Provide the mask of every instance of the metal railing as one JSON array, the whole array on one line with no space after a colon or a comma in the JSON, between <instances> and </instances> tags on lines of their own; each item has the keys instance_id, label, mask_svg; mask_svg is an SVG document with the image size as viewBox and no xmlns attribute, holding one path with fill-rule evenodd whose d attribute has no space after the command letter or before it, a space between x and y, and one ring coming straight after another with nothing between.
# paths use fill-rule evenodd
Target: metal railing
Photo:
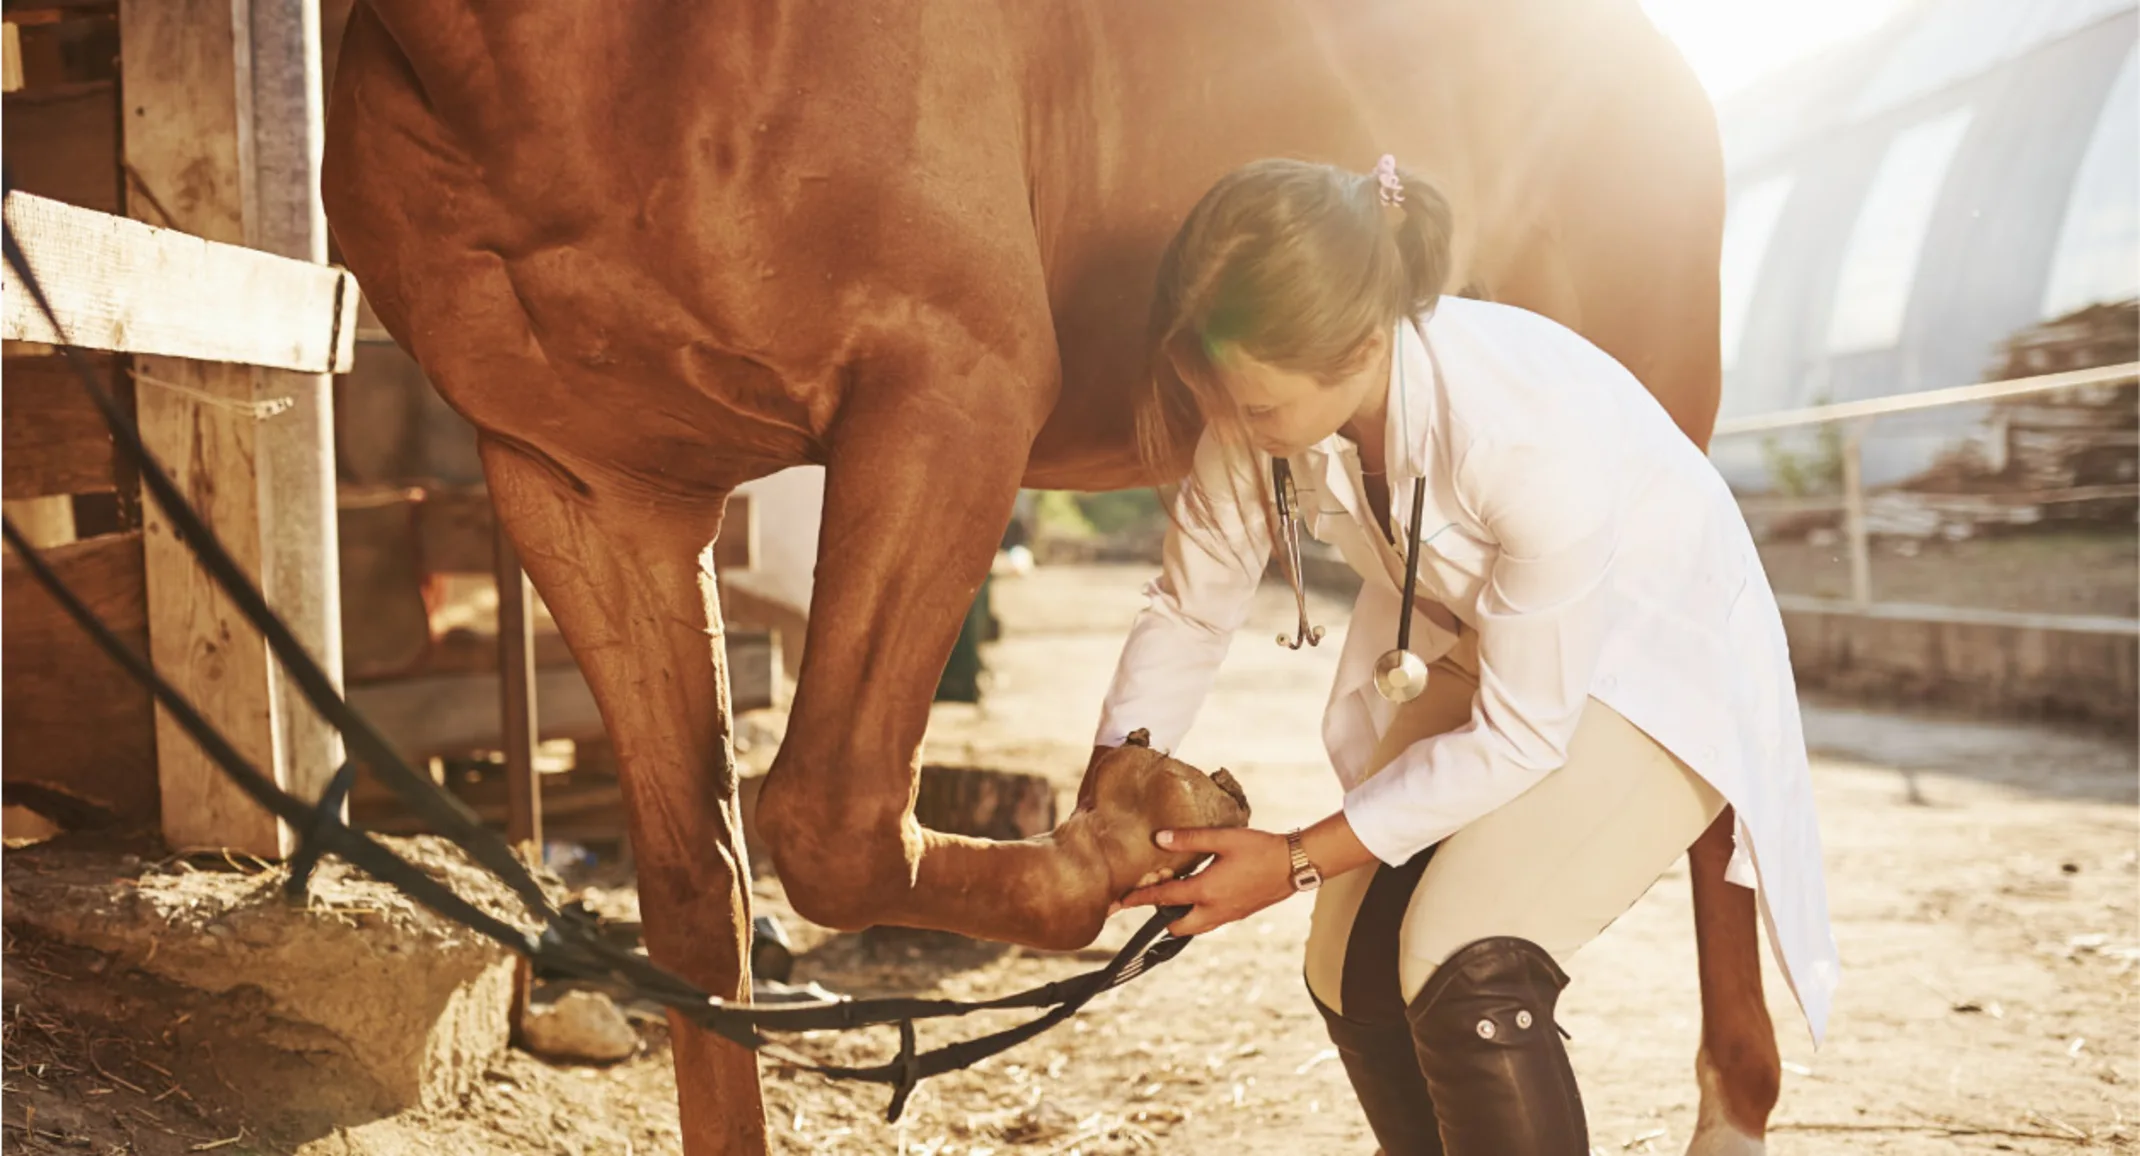
<instances>
[{"instance_id":1,"label":"metal railing","mask_svg":"<svg viewBox=\"0 0 2140 1156\"><path fill-rule=\"evenodd\" d=\"M1779 597L1781 603L1813 609L1846 609L1885 615L2021 625L2096 633L2140 633L2140 620L2112 616L2018 613L1961 608L1874 603L1871 585L1871 557L1861 453L1868 427L1878 418L1963 404L1979 403L2091 386L2119 386L2140 382L2140 361L2118 365L1915 392L1907 394L1773 412L1717 422L1712 440L1842 422L1840 455L1841 494L1833 497L1741 498L1742 508L1767 512L1816 512L1841 508L1850 572L1850 597L1839 608L1836 600L1801 596ZM2043 491L2028 495L2038 504L2140 495L2140 484L2085 486Z\"/></svg>"}]
</instances>

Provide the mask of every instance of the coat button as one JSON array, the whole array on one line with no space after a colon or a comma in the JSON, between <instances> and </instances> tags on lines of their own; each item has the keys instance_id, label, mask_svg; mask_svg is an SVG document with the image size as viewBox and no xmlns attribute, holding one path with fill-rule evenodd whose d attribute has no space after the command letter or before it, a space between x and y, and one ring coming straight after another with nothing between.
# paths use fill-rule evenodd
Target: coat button
<instances>
[{"instance_id":1,"label":"coat button","mask_svg":"<svg viewBox=\"0 0 2140 1156\"><path fill-rule=\"evenodd\" d=\"M1480 1019L1476 1025L1476 1032L1481 1039L1490 1040L1496 1036L1496 1025L1489 1019Z\"/></svg>"},{"instance_id":2,"label":"coat button","mask_svg":"<svg viewBox=\"0 0 2140 1156\"><path fill-rule=\"evenodd\" d=\"M1531 1027L1534 1021L1531 1013L1527 1010L1519 1010L1516 1015L1515 1020L1517 1026L1521 1029L1527 1029Z\"/></svg>"}]
</instances>

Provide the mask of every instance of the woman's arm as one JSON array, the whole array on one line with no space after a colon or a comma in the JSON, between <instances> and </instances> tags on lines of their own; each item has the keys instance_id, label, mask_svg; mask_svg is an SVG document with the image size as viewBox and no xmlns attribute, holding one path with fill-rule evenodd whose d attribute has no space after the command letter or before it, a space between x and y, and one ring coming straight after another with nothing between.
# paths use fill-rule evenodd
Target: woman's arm
<instances>
[{"instance_id":1,"label":"woman's arm","mask_svg":"<svg viewBox=\"0 0 2140 1156\"><path fill-rule=\"evenodd\" d=\"M1480 685L1468 725L1415 743L1381 772L1348 792L1343 810L1357 839L1381 861L1397 865L1515 797L1564 764L1600 658L1610 608L1601 596L1618 539L1618 485L1609 449L1591 436L1563 429L1564 437L1530 433L1512 444L1475 443L1458 472L1459 487L1500 550L1479 601Z\"/></svg>"},{"instance_id":2,"label":"woman's arm","mask_svg":"<svg viewBox=\"0 0 2140 1156\"><path fill-rule=\"evenodd\" d=\"M1248 828L1202 828L1155 832L1155 842L1169 850L1208 853L1215 857L1209 866L1190 878L1141 887L1123 898L1117 907L1188 905L1194 909L1168 926L1174 936L1196 935L1240 919L1293 895L1290 850L1283 835ZM1354 835L1343 813L1338 811L1301 832L1304 853L1326 879L1375 863L1375 857Z\"/></svg>"},{"instance_id":3,"label":"woman's arm","mask_svg":"<svg viewBox=\"0 0 2140 1156\"><path fill-rule=\"evenodd\" d=\"M1208 499L1211 526L1197 525L1184 486L1166 534L1161 575L1146 587L1149 602L1133 621L1103 706L1095 742L1097 751L1118 746L1132 730L1147 729L1153 748L1170 750L1180 742L1210 689L1233 634L1245 622L1271 550L1269 526L1259 501L1269 482L1259 479L1259 454L1228 448L1208 432L1199 444L1192 476Z\"/></svg>"}]
</instances>

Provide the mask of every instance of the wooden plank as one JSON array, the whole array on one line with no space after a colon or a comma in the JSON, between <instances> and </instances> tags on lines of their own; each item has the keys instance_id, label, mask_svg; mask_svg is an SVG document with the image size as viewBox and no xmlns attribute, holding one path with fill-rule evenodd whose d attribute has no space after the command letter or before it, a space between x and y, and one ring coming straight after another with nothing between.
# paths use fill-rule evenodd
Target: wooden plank
<instances>
[{"instance_id":1,"label":"wooden plank","mask_svg":"<svg viewBox=\"0 0 2140 1156\"><path fill-rule=\"evenodd\" d=\"M513 542L499 522L494 537L494 577L497 588L497 651L502 751L505 757L509 804L507 837L514 845L533 852L539 860L542 841L542 803L534 765L538 705L532 590Z\"/></svg>"},{"instance_id":2,"label":"wooden plank","mask_svg":"<svg viewBox=\"0 0 2140 1156\"><path fill-rule=\"evenodd\" d=\"M414 759L479 750L502 750L500 718L501 684L495 672L428 676L353 687L348 698L405 756ZM605 733L590 689L576 667L540 668L535 680L539 739L600 739ZM771 704L772 677L777 658L772 640L765 635L728 635L731 696L736 710L758 709Z\"/></svg>"},{"instance_id":3,"label":"wooden plank","mask_svg":"<svg viewBox=\"0 0 2140 1156\"><path fill-rule=\"evenodd\" d=\"M2140 362L2129 362L2118 365L1914 392L1905 394L1804 408L1718 421L1713 437L1724 437L1850 419L1876 417L1959 404L1984 402L2087 386L2123 385L2140 379Z\"/></svg>"},{"instance_id":4,"label":"wooden plank","mask_svg":"<svg viewBox=\"0 0 2140 1156\"><path fill-rule=\"evenodd\" d=\"M0 366L0 454L0 495L10 500L112 490L115 449L105 424L70 368L61 358L9 357ZM101 378L109 385L112 360L106 355L92 355Z\"/></svg>"},{"instance_id":5,"label":"wooden plank","mask_svg":"<svg viewBox=\"0 0 2140 1156\"><path fill-rule=\"evenodd\" d=\"M0 501L0 508L4 508L5 515L34 547L46 548L70 543L77 538L72 500L67 494L19 500Z\"/></svg>"},{"instance_id":6,"label":"wooden plank","mask_svg":"<svg viewBox=\"0 0 2140 1156\"><path fill-rule=\"evenodd\" d=\"M118 97L115 84L105 82L8 96L4 101L8 159L15 169L16 190L86 209L115 214L121 207L122 171L119 165L120 146Z\"/></svg>"},{"instance_id":7,"label":"wooden plank","mask_svg":"<svg viewBox=\"0 0 2140 1156\"><path fill-rule=\"evenodd\" d=\"M338 505L338 547L345 677L351 681L375 680L416 672L433 649L428 608L424 595L425 575L418 556L414 491L391 490L371 493L344 493Z\"/></svg>"},{"instance_id":8,"label":"wooden plank","mask_svg":"<svg viewBox=\"0 0 2140 1156\"><path fill-rule=\"evenodd\" d=\"M1854 420L1845 425L1843 438L1842 463L1844 502L1844 533L1848 549L1852 601L1861 606L1871 603L1870 552L1862 477L1862 444L1868 421Z\"/></svg>"},{"instance_id":9,"label":"wooden plank","mask_svg":"<svg viewBox=\"0 0 2140 1156\"><path fill-rule=\"evenodd\" d=\"M117 0L44 0L40 3L9 7L6 16L7 21L28 26L55 23L87 15L108 14L114 9Z\"/></svg>"},{"instance_id":10,"label":"wooden plank","mask_svg":"<svg viewBox=\"0 0 2140 1156\"><path fill-rule=\"evenodd\" d=\"M18 237L70 340L80 347L321 373L347 371L353 360L356 286L346 270L285 258L15 192L6 201L7 228ZM4 276L5 305L0 331L8 339L57 343L60 339L9 271ZM143 126L139 120L126 135L130 155Z\"/></svg>"},{"instance_id":11,"label":"wooden plank","mask_svg":"<svg viewBox=\"0 0 2140 1156\"><path fill-rule=\"evenodd\" d=\"M10 217L72 243L51 246L58 285L75 295L64 315L87 320L104 346L134 350L142 388L137 412L145 440L307 648L339 679L340 647L329 397L323 373L346 369L352 359L357 293L348 274L319 263L326 250L316 219L317 46L305 44L302 0L120 0L119 15L129 215L170 228L69 213L59 205L9 202ZM340 762L340 742L301 702L256 635L206 581L154 509L147 512L146 564L152 657L264 772L298 795L314 795ZM177 848L234 848L270 858L288 851L291 835L236 791L166 719L158 725L164 837Z\"/></svg>"},{"instance_id":12,"label":"wooden plank","mask_svg":"<svg viewBox=\"0 0 2140 1156\"><path fill-rule=\"evenodd\" d=\"M498 652L495 633L464 629L455 629L436 639L421 663L410 676L481 673L490 674L497 672ZM535 665L540 669L576 666L576 662L562 636L548 619L537 619L533 650Z\"/></svg>"},{"instance_id":13,"label":"wooden plank","mask_svg":"<svg viewBox=\"0 0 2140 1156\"><path fill-rule=\"evenodd\" d=\"M721 529L715 543L715 562L717 572L753 569L758 555L758 518L749 493L734 493L727 499Z\"/></svg>"},{"instance_id":14,"label":"wooden plank","mask_svg":"<svg viewBox=\"0 0 2140 1156\"><path fill-rule=\"evenodd\" d=\"M72 308L54 303L75 341L86 344L77 316L87 309L106 326L178 304L167 279L174 269L198 280L222 257L300 300L317 289L316 270L244 249L245 130L240 127L250 101L238 83L248 48L229 4L216 11L204 0L126 0L120 7L122 85L130 112L124 142L130 216L172 227L57 215L81 233L111 232L103 262L124 279L100 285L87 270L43 276L83 299ZM262 401L257 373L243 366L211 363L256 359L216 341L212 352L176 339L152 339L128 324L124 332L107 332L101 346L172 355L136 358L137 371L163 384L137 392L137 421L145 443L255 583L263 577L265 497L257 465L261 421L245 408ZM276 681L265 644L210 584L154 503L144 504L151 658L248 760L280 786L291 785L277 730ZM158 758L163 836L176 850L226 848L277 859L291 847L288 831L235 790L194 742L158 711ZM280 345L316 322L299 314L254 311L241 304L246 275L231 278L226 265L225 286L242 297L188 291L184 299L202 305L201 333L257 323ZM10 200L11 221L38 204ZM133 293L115 308L101 294Z\"/></svg>"},{"instance_id":15,"label":"wooden plank","mask_svg":"<svg viewBox=\"0 0 2140 1156\"><path fill-rule=\"evenodd\" d=\"M346 484L403 486L420 485L423 477L424 423L424 393L431 390L415 361L389 340L382 344L359 335L352 370L333 379L338 477Z\"/></svg>"},{"instance_id":16,"label":"wooden plank","mask_svg":"<svg viewBox=\"0 0 2140 1156\"><path fill-rule=\"evenodd\" d=\"M151 821L159 814L153 715L149 693L133 684L36 582L17 556L10 551L0 563L0 624L0 710L7 722L0 730L0 769L12 798L25 785L79 802L99 816L130 823ZM57 548L45 554L58 574L122 638L139 649L147 646L142 537L139 531L90 539Z\"/></svg>"},{"instance_id":17,"label":"wooden plank","mask_svg":"<svg viewBox=\"0 0 2140 1156\"><path fill-rule=\"evenodd\" d=\"M491 573L492 549L494 514L486 491L479 488L445 487L425 490L417 515L421 559L428 573ZM750 569L756 554L756 521L748 494L736 494L729 498L720 535L714 545L717 570L730 571Z\"/></svg>"},{"instance_id":18,"label":"wooden plank","mask_svg":"<svg viewBox=\"0 0 2140 1156\"><path fill-rule=\"evenodd\" d=\"M151 501L144 510L151 657L159 671L181 689L246 759L287 789L291 782L275 726L274 675L266 643L211 584L160 508ZM215 531L241 569L258 582L263 568L265 510L256 460L257 419L162 389L149 389L138 395L138 422L147 446L160 458L182 494ZM175 849L231 849L270 859L285 855L291 845L272 816L250 801L169 717L158 710L158 742L164 838ZM179 360L143 359L161 373L195 391L250 397L253 372L245 368Z\"/></svg>"},{"instance_id":19,"label":"wooden plank","mask_svg":"<svg viewBox=\"0 0 2140 1156\"><path fill-rule=\"evenodd\" d=\"M11 20L0 26L0 92L13 93L24 87L24 77L20 33L17 23Z\"/></svg>"},{"instance_id":20,"label":"wooden plank","mask_svg":"<svg viewBox=\"0 0 2140 1156\"><path fill-rule=\"evenodd\" d=\"M320 186L320 141L324 135L324 101L316 0L250 0L229 6L240 25L234 32L244 64L237 74L244 244L319 269L330 254ZM331 370L346 371L353 363L359 298L354 281L343 276L334 323L335 358L328 364L262 371L266 390L294 404L263 436L259 461L265 492L272 496L271 518L265 526L269 556L267 595L307 649L338 683L343 667L337 536L334 410ZM277 697L292 789L308 798L323 790L345 755L339 735L288 686Z\"/></svg>"},{"instance_id":21,"label":"wooden plank","mask_svg":"<svg viewBox=\"0 0 2140 1156\"><path fill-rule=\"evenodd\" d=\"M486 489L455 487L423 490L416 514L420 558L427 573L492 573L494 557L495 515Z\"/></svg>"}]
</instances>

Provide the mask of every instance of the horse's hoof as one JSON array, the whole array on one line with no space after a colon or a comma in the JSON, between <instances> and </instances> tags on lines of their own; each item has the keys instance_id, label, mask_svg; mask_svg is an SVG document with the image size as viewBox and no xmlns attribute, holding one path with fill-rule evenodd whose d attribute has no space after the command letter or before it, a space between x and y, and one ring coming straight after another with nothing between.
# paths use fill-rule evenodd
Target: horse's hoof
<instances>
[{"instance_id":1,"label":"horse's hoof","mask_svg":"<svg viewBox=\"0 0 2140 1156\"><path fill-rule=\"evenodd\" d=\"M1186 873L1201 857L1200 853L1163 851L1151 839L1160 830L1212 827L1237 827L1247 824L1250 810L1245 793L1236 779L1223 768L1212 775L1148 747L1140 730L1122 746L1106 754L1092 766L1083 795L1087 801L1079 818L1095 824L1107 859L1111 884L1119 894Z\"/></svg>"}]
</instances>

